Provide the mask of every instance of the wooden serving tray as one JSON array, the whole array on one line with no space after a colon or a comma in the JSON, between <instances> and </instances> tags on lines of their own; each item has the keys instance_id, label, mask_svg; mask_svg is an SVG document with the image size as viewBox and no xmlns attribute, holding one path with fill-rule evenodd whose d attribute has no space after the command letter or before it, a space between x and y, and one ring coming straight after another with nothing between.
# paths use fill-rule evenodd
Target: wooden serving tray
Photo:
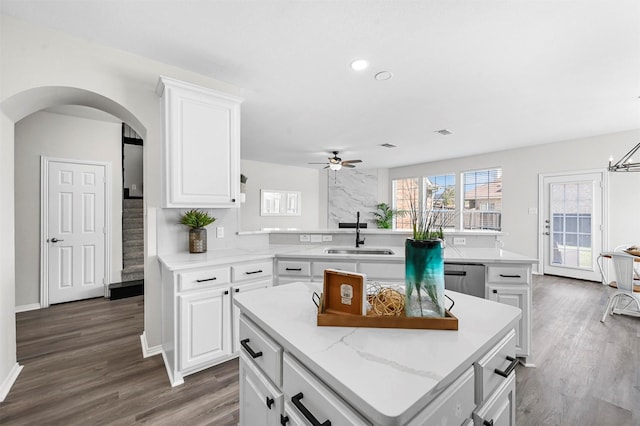
<instances>
[{"instance_id":1,"label":"wooden serving tray","mask_svg":"<svg viewBox=\"0 0 640 426\"><path fill-rule=\"evenodd\" d=\"M318 307L317 322L318 326L366 327L373 328L394 328L419 329L458 330L458 319L447 310L445 312L446 318L408 317L404 316L383 316L371 315L363 316L334 314L325 312L324 295L321 295Z\"/></svg>"}]
</instances>

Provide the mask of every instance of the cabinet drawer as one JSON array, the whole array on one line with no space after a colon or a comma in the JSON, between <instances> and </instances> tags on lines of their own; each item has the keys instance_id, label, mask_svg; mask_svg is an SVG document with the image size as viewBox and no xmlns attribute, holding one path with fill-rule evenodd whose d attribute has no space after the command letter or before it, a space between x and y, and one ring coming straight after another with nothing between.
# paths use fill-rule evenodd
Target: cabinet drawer
<instances>
[{"instance_id":1,"label":"cabinet drawer","mask_svg":"<svg viewBox=\"0 0 640 426\"><path fill-rule=\"evenodd\" d=\"M487 266L488 282L499 283L520 283L525 284L529 283L529 268L522 266Z\"/></svg>"},{"instance_id":2,"label":"cabinet drawer","mask_svg":"<svg viewBox=\"0 0 640 426\"><path fill-rule=\"evenodd\" d=\"M277 270L278 276L291 276L310 277L310 262L298 261L278 261L277 265Z\"/></svg>"},{"instance_id":3,"label":"cabinet drawer","mask_svg":"<svg viewBox=\"0 0 640 426\"><path fill-rule=\"evenodd\" d=\"M282 385L282 348L254 324L244 316L240 316L239 323L239 335L241 346L240 351L253 361L277 387Z\"/></svg>"},{"instance_id":4,"label":"cabinet drawer","mask_svg":"<svg viewBox=\"0 0 640 426\"><path fill-rule=\"evenodd\" d=\"M404 281L405 277L405 263L360 263L358 272L365 274L368 279L377 280L383 280Z\"/></svg>"},{"instance_id":5,"label":"cabinet drawer","mask_svg":"<svg viewBox=\"0 0 640 426\"><path fill-rule=\"evenodd\" d=\"M314 262L311 269L313 277L317 277L324 278L324 269L332 269L345 271L352 272L356 272L356 264L351 262Z\"/></svg>"},{"instance_id":6,"label":"cabinet drawer","mask_svg":"<svg viewBox=\"0 0 640 426\"><path fill-rule=\"evenodd\" d=\"M283 412L284 408L283 399L283 394L276 388L272 384L244 353L241 353L239 367L240 392L239 397L241 402L240 407L240 426L253 426L257 425L272 426L280 425L280 416Z\"/></svg>"},{"instance_id":7,"label":"cabinet drawer","mask_svg":"<svg viewBox=\"0 0 640 426\"><path fill-rule=\"evenodd\" d=\"M447 388L432 402L409 423L410 426L427 425L454 425L463 424L466 419L470 419L476 406L474 399L474 372L473 368L469 368Z\"/></svg>"},{"instance_id":8,"label":"cabinet drawer","mask_svg":"<svg viewBox=\"0 0 640 426\"><path fill-rule=\"evenodd\" d=\"M292 409L298 417L305 417L309 423L315 424L312 417L316 420L317 424L323 424L323 422L330 421L332 425L365 425L370 424L349 406L317 379L289 354L285 353L283 357L283 390L286 401L292 404Z\"/></svg>"},{"instance_id":9,"label":"cabinet drawer","mask_svg":"<svg viewBox=\"0 0 640 426\"><path fill-rule=\"evenodd\" d=\"M266 261L264 262L259 262L241 265L235 265L231 267L232 273L232 281L237 282L271 277L273 273L273 261Z\"/></svg>"},{"instance_id":10,"label":"cabinet drawer","mask_svg":"<svg viewBox=\"0 0 640 426\"><path fill-rule=\"evenodd\" d=\"M183 291L217 285L224 284L228 284L230 281L230 274L228 266L227 268L205 269L205 270L190 272L185 272L178 274L179 280L179 291Z\"/></svg>"},{"instance_id":11,"label":"cabinet drawer","mask_svg":"<svg viewBox=\"0 0 640 426\"><path fill-rule=\"evenodd\" d=\"M515 366L518 362L515 358L515 353L516 335L513 328L505 337L476 363L474 365L476 380L476 396L475 401L478 405L490 397L494 390L512 375L511 372L515 371ZM502 375L495 370L508 374Z\"/></svg>"},{"instance_id":12,"label":"cabinet drawer","mask_svg":"<svg viewBox=\"0 0 640 426\"><path fill-rule=\"evenodd\" d=\"M516 426L515 412L516 410L515 391L515 375L510 375L489 399L474 412L473 417L475 425L499 425Z\"/></svg>"}]
</instances>

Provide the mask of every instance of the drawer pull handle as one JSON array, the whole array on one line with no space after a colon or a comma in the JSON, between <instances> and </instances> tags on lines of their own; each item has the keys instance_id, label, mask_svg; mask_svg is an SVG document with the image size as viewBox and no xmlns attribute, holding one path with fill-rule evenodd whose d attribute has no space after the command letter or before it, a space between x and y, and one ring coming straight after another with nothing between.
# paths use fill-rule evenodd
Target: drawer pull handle
<instances>
[{"instance_id":1,"label":"drawer pull handle","mask_svg":"<svg viewBox=\"0 0 640 426\"><path fill-rule=\"evenodd\" d=\"M449 271L445 270L444 275L447 276L466 276L468 272L464 271Z\"/></svg>"},{"instance_id":2,"label":"drawer pull handle","mask_svg":"<svg viewBox=\"0 0 640 426\"><path fill-rule=\"evenodd\" d=\"M197 279L196 282L201 283L199 282L204 282L217 280L217 277L211 277L213 278L201 279Z\"/></svg>"},{"instance_id":3,"label":"drawer pull handle","mask_svg":"<svg viewBox=\"0 0 640 426\"><path fill-rule=\"evenodd\" d=\"M506 359L511 362L507 368L503 371L496 368L494 371L497 374L505 378L509 376L511 372L515 369L517 364L518 364L518 360L515 358L510 356L506 356Z\"/></svg>"},{"instance_id":4,"label":"drawer pull handle","mask_svg":"<svg viewBox=\"0 0 640 426\"><path fill-rule=\"evenodd\" d=\"M266 399L266 404L269 410L273 406L274 402L274 399L267 396Z\"/></svg>"},{"instance_id":5,"label":"drawer pull handle","mask_svg":"<svg viewBox=\"0 0 640 426\"><path fill-rule=\"evenodd\" d=\"M331 426L331 421L327 420L321 424L309 410L302 404L301 400L303 397L303 393L301 392L290 398L293 403L300 411L309 422L314 426Z\"/></svg>"},{"instance_id":6,"label":"drawer pull handle","mask_svg":"<svg viewBox=\"0 0 640 426\"><path fill-rule=\"evenodd\" d=\"M483 421L483 425L486 426L493 426L494 424L494 422L492 418L490 421L486 420Z\"/></svg>"},{"instance_id":7,"label":"drawer pull handle","mask_svg":"<svg viewBox=\"0 0 640 426\"><path fill-rule=\"evenodd\" d=\"M245 339L240 342L242 346L249 354L253 359L257 358L263 355L262 351L256 352L254 352L252 348L249 347L248 342L251 340L247 338L248 339Z\"/></svg>"},{"instance_id":8,"label":"drawer pull handle","mask_svg":"<svg viewBox=\"0 0 640 426\"><path fill-rule=\"evenodd\" d=\"M283 416L281 413L280 418L280 423L282 426L286 426L286 425L289 421L289 417L287 416Z\"/></svg>"},{"instance_id":9,"label":"drawer pull handle","mask_svg":"<svg viewBox=\"0 0 640 426\"><path fill-rule=\"evenodd\" d=\"M287 271L300 271L301 273L302 269L303 268L290 268L288 267L284 269Z\"/></svg>"},{"instance_id":10,"label":"drawer pull handle","mask_svg":"<svg viewBox=\"0 0 640 426\"><path fill-rule=\"evenodd\" d=\"M522 278L521 275L517 274L499 274L500 277L505 278Z\"/></svg>"},{"instance_id":11,"label":"drawer pull handle","mask_svg":"<svg viewBox=\"0 0 640 426\"><path fill-rule=\"evenodd\" d=\"M240 290L239 288L235 288L234 290L237 294Z\"/></svg>"},{"instance_id":12,"label":"drawer pull handle","mask_svg":"<svg viewBox=\"0 0 640 426\"><path fill-rule=\"evenodd\" d=\"M264 271L262 270L258 270L256 271L248 271L244 273L247 275L255 274L259 273L261 273Z\"/></svg>"},{"instance_id":13,"label":"drawer pull handle","mask_svg":"<svg viewBox=\"0 0 640 426\"><path fill-rule=\"evenodd\" d=\"M227 291L226 289L224 292L225 295L228 295L229 293L228 289Z\"/></svg>"}]
</instances>

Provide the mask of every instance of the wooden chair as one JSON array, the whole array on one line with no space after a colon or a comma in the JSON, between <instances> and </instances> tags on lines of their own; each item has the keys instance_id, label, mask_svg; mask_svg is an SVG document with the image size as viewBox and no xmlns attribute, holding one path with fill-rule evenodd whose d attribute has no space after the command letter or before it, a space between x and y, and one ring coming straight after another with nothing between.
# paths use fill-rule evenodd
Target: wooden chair
<instances>
[{"instance_id":1,"label":"wooden chair","mask_svg":"<svg viewBox=\"0 0 640 426\"><path fill-rule=\"evenodd\" d=\"M634 280L634 266L635 256L620 252L612 252L607 255L610 255L613 262L617 285L617 289L610 294L601 320L604 324L607 314L624 314L636 316L640 316L640 292L634 292L634 285L640 285L640 280Z\"/></svg>"}]
</instances>

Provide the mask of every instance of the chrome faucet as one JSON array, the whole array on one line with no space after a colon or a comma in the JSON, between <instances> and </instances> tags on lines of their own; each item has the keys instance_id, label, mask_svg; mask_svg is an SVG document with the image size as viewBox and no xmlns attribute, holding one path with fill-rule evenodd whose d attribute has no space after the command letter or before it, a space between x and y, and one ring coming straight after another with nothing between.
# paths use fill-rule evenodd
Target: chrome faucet
<instances>
[{"instance_id":1,"label":"chrome faucet","mask_svg":"<svg viewBox=\"0 0 640 426\"><path fill-rule=\"evenodd\" d=\"M364 245L365 239L365 238L360 239L360 213L358 210L357 214L356 231L356 240L355 244L357 249L360 245Z\"/></svg>"}]
</instances>

